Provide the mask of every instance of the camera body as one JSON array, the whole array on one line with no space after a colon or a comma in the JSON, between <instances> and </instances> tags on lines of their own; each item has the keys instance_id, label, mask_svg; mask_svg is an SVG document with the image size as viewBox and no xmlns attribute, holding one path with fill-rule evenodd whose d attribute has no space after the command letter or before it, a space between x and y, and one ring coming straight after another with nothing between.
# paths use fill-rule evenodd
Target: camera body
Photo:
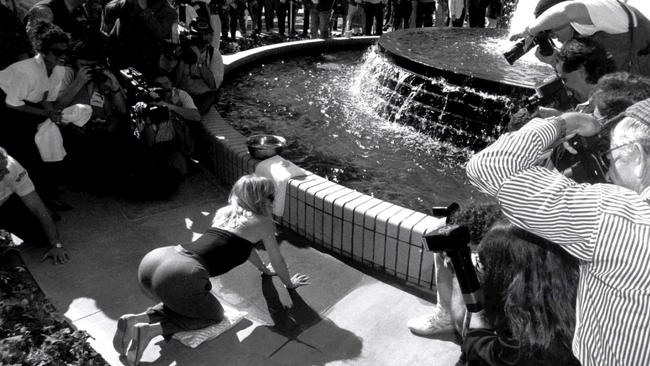
<instances>
[{"instance_id":1,"label":"camera body","mask_svg":"<svg viewBox=\"0 0 650 366\"><path fill-rule=\"evenodd\" d=\"M190 65L195 64L198 60L196 53L191 48L193 45L199 49L203 49L210 44L212 37L212 29L208 21L202 18L198 18L189 25L190 27L179 24L179 37L181 48L180 55L178 59Z\"/></svg>"},{"instance_id":2,"label":"camera body","mask_svg":"<svg viewBox=\"0 0 650 366\"><path fill-rule=\"evenodd\" d=\"M160 95L163 88L151 86L144 76L137 70L132 67L120 70L120 74L123 80L123 84L127 95L127 99L131 105L130 109L131 129L136 138L140 139L142 131L149 125L157 125L170 120L170 114L169 110L166 106L151 104L161 101Z\"/></svg>"},{"instance_id":3,"label":"camera body","mask_svg":"<svg viewBox=\"0 0 650 366\"><path fill-rule=\"evenodd\" d=\"M464 225L447 224L437 229L422 236L422 244L430 251L437 253L443 253L451 259L453 267L461 289L462 294L466 307L469 312L480 312L483 308L483 297L478 278L471 259L471 250L469 246L470 240L470 232L468 227ZM441 208L433 208L432 212L447 213L447 217L452 213L459 208L458 204L454 203L444 210Z\"/></svg>"},{"instance_id":4,"label":"camera body","mask_svg":"<svg viewBox=\"0 0 650 366\"><path fill-rule=\"evenodd\" d=\"M90 66L89 67L89 74L91 78L92 81L98 84L102 84L108 80L108 76L104 73L107 69L106 67L100 64L95 64Z\"/></svg>"},{"instance_id":5,"label":"camera body","mask_svg":"<svg viewBox=\"0 0 650 366\"><path fill-rule=\"evenodd\" d=\"M510 65L512 65L524 55L530 51L534 46L538 46L541 55L547 57L553 55L554 49L554 43L550 38L550 34L547 30L538 34L533 36L531 42L526 41L531 37L522 39L515 43L510 49L503 53L504 56Z\"/></svg>"},{"instance_id":6,"label":"camera body","mask_svg":"<svg viewBox=\"0 0 650 366\"><path fill-rule=\"evenodd\" d=\"M531 115L540 105L553 105L560 110L568 110L570 107L570 103L571 99L568 94L564 83L559 76L554 75L545 79L539 84L535 86L536 94L524 100L522 107L526 108Z\"/></svg>"}]
</instances>

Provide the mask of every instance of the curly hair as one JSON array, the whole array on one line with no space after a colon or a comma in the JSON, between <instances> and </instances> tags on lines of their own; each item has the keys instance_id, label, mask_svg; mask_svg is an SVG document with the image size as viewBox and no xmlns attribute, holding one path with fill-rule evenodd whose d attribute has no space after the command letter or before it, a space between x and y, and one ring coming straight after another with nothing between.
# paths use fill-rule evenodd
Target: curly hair
<instances>
[{"instance_id":1,"label":"curly hair","mask_svg":"<svg viewBox=\"0 0 650 366\"><path fill-rule=\"evenodd\" d=\"M504 220L496 223L484 237L479 246L479 258L483 267L482 284L485 295L485 313L486 319L500 336L519 343L520 355L526 357L560 360L571 358L571 344L575 323L575 307L578 279L578 262L555 244L519 228Z\"/></svg>"},{"instance_id":2,"label":"curly hair","mask_svg":"<svg viewBox=\"0 0 650 366\"><path fill-rule=\"evenodd\" d=\"M591 102L599 111L602 116L608 118L612 118L624 111L630 106L637 102L650 98L650 78L626 72L617 72L604 75L599 80L591 97Z\"/></svg>"},{"instance_id":3,"label":"curly hair","mask_svg":"<svg viewBox=\"0 0 650 366\"><path fill-rule=\"evenodd\" d=\"M39 21L28 27L28 35L34 49L40 53L44 53L48 51L53 44L60 43L69 43L71 38L59 27L46 21Z\"/></svg>"},{"instance_id":4,"label":"curly hair","mask_svg":"<svg viewBox=\"0 0 650 366\"><path fill-rule=\"evenodd\" d=\"M599 43L591 39L584 37L576 37L564 43L559 52L558 56L558 60L562 62L562 71L566 73L575 71L581 66L583 66L587 75L586 81L592 84L596 84L600 77L608 73L616 71L616 65L612 55L605 50Z\"/></svg>"}]
</instances>

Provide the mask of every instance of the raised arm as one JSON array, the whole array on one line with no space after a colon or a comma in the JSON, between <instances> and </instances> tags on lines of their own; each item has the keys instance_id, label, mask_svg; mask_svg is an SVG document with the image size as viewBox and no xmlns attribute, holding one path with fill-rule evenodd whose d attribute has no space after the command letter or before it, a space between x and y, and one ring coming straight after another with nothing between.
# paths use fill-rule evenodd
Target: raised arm
<instances>
[{"instance_id":1,"label":"raised arm","mask_svg":"<svg viewBox=\"0 0 650 366\"><path fill-rule=\"evenodd\" d=\"M534 165L538 157L554 142L565 135L565 129L575 132L574 119L569 117L569 125L562 119L535 119L518 131L501 136L495 143L472 157L467 167L467 173L471 183L484 192L497 198L504 214L516 225L563 246L572 254L582 260L591 261L593 252L593 238L601 219L602 208L604 204L602 191L616 189L613 185L599 185L579 184L557 172Z\"/></svg>"},{"instance_id":2,"label":"raised arm","mask_svg":"<svg viewBox=\"0 0 650 366\"><path fill-rule=\"evenodd\" d=\"M529 35L534 35L543 31L562 28L569 25L571 22L589 25L593 23L586 6L579 1L572 1L556 4L543 13L523 30L510 36L512 40L525 37Z\"/></svg>"}]
</instances>

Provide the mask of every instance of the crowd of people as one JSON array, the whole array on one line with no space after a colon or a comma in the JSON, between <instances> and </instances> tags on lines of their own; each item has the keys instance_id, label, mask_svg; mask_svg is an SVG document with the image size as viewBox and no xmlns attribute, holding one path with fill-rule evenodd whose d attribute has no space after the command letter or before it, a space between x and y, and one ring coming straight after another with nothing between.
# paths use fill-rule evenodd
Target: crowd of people
<instances>
[{"instance_id":1,"label":"crowd of people","mask_svg":"<svg viewBox=\"0 0 650 366\"><path fill-rule=\"evenodd\" d=\"M619 0L539 0L534 21L511 36L530 44L544 37L562 42L550 55L537 52L538 59L553 66L556 79L571 96L572 106L542 105L470 160L466 170L471 183L479 190L495 198L499 204L468 208L450 214L447 223L471 227L470 244L475 244L474 268L482 289L482 310L467 309L455 268L444 253L434 253L437 299L433 314L412 319L407 325L414 334L431 336L445 331L458 331L462 338L459 365L650 365L650 179L650 21L638 8ZM151 179L164 196L186 174L195 148L193 139L201 117L214 103L223 74L219 42L247 34L245 13L253 19L253 33L262 33L262 13L268 33L276 16L280 35L294 32L297 9L304 8L303 36L330 38L334 20L342 15L344 33L381 34L386 27L394 29L424 26L490 26L499 15L499 1L409 0L369 0L241 1L180 3L172 5L165 0L112 0L104 4L90 0L41 0L22 18L1 4L0 81L0 227L20 236L29 244L49 246L44 255L61 264L70 260L56 229L57 212L72 209L58 197L59 180L70 175L69 162L79 174L70 176L77 181L89 174L104 182L122 168L130 190L143 186L139 194L152 193ZM265 275L277 275L289 291L310 283L307 274L291 275L277 245L272 213L275 191L272 181L250 174L239 179L232 188L227 205L216 212L210 229L194 242L152 250L141 261L138 276L143 292L160 303L142 313L120 316L113 345L134 366L153 337L211 326L224 318L223 309L211 290L209 278L226 273L247 260ZM266 265L255 250L260 241L271 261Z\"/></svg>"}]
</instances>

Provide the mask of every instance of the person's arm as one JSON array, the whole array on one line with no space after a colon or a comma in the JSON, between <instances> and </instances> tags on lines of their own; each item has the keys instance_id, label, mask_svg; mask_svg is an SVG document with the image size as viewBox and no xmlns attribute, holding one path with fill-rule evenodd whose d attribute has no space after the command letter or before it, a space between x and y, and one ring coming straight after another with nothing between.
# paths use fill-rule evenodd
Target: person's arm
<instances>
[{"instance_id":1,"label":"person's arm","mask_svg":"<svg viewBox=\"0 0 650 366\"><path fill-rule=\"evenodd\" d=\"M260 224L262 232L262 240L272 265L280 279L284 284L287 289L292 289L301 286L309 284L309 277L303 274L297 273L293 276L290 276L286 263L280 251L275 235L274 225L271 219L268 219L268 221Z\"/></svg>"},{"instance_id":2,"label":"person's arm","mask_svg":"<svg viewBox=\"0 0 650 366\"><path fill-rule=\"evenodd\" d=\"M104 106L104 110L106 113L106 115L110 115L116 112L125 116L128 112L126 102L123 91L119 83L113 74L109 71L105 69L104 74L109 78L106 82L108 87L108 94Z\"/></svg>"},{"instance_id":3,"label":"person's arm","mask_svg":"<svg viewBox=\"0 0 650 366\"><path fill-rule=\"evenodd\" d=\"M186 92L177 88L178 93L182 106L178 106L171 103L166 102L162 101L159 103L168 107L170 111L174 112L186 120L195 121L200 121L201 117L197 107L195 105L190 95Z\"/></svg>"},{"instance_id":4,"label":"person's arm","mask_svg":"<svg viewBox=\"0 0 650 366\"><path fill-rule=\"evenodd\" d=\"M262 273L266 275L272 276L276 275L276 274L271 264L265 265L264 263L255 249L253 249L250 255L248 260Z\"/></svg>"},{"instance_id":5,"label":"person's arm","mask_svg":"<svg viewBox=\"0 0 650 366\"><path fill-rule=\"evenodd\" d=\"M593 239L596 234L601 217L604 196L619 188L612 185L599 184L595 185L579 184L557 172L535 165L539 158L557 139L578 131L582 135L587 135L600 128L598 122L588 115L576 113L567 113L561 117L548 120L534 119L516 132L503 135L492 145L472 157L467 166L467 172L470 182L481 191L497 198L505 216L518 226L563 246L572 254L582 260L588 261L592 259Z\"/></svg>"},{"instance_id":6,"label":"person's arm","mask_svg":"<svg viewBox=\"0 0 650 366\"><path fill-rule=\"evenodd\" d=\"M573 1L556 4L543 13L523 30L512 35L510 39L513 40L533 35L543 31L561 28L570 24L571 22L589 25L593 24L587 8L585 5L578 1Z\"/></svg>"},{"instance_id":7,"label":"person's arm","mask_svg":"<svg viewBox=\"0 0 650 366\"><path fill-rule=\"evenodd\" d=\"M32 192L20 197L22 201L29 210L38 220L52 247L43 257L42 261L49 257L52 257L55 264L68 262L69 258L69 255L61 243L57 229L47 209L36 191L32 191Z\"/></svg>"},{"instance_id":8,"label":"person's arm","mask_svg":"<svg viewBox=\"0 0 650 366\"><path fill-rule=\"evenodd\" d=\"M69 84L64 81L64 86L62 90L57 97L55 105L59 108L64 108L70 106L74 98L79 92L91 79L88 67L82 67L77 71L76 75L72 76L73 71L70 69L67 70L66 78L72 78L72 80Z\"/></svg>"}]
</instances>

